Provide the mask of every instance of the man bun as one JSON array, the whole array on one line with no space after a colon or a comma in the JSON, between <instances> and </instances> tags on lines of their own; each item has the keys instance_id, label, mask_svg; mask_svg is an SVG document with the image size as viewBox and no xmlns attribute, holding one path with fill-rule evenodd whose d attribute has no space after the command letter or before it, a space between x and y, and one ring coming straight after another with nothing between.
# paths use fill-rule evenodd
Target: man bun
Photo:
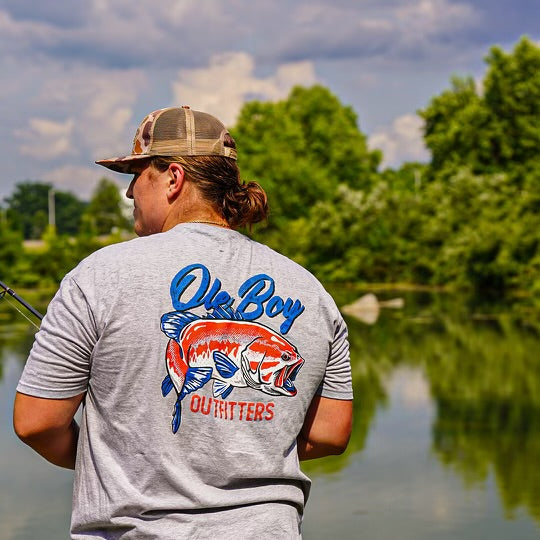
<instances>
[{"instance_id":1,"label":"man bun","mask_svg":"<svg viewBox=\"0 0 540 540\"><path fill-rule=\"evenodd\" d=\"M257 182L251 181L249 182L243 182L225 192L222 204L222 212L227 222L232 226L236 227L249 225L260 222L267 218L268 212L268 202L266 193Z\"/></svg>"}]
</instances>

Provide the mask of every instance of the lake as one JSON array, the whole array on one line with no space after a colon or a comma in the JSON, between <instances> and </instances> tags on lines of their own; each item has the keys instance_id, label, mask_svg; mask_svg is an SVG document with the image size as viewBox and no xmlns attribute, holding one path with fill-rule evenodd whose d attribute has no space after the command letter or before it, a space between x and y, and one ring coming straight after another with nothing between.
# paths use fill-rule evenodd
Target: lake
<instances>
[{"instance_id":1,"label":"lake","mask_svg":"<svg viewBox=\"0 0 540 540\"><path fill-rule=\"evenodd\" d=\"M379 292L379 299L404 298L404 307L397 309L385 307L363 320L347 316L351 344L355 398L354 431L346 454L302 464L313 483L304 521L304 539L315 540L334 538L376 540L509 539L539 539L540 531L540 314L524 307L481 303L444 294ZM16 385L36 331L4 299L0 303L0 538L5 539L61 539L69 536L72 473L48 464L15 438L11 425L11 409ZM357 289L334 290L339 306L349 302L360 293Z\"/></svg>"}]
</instances>

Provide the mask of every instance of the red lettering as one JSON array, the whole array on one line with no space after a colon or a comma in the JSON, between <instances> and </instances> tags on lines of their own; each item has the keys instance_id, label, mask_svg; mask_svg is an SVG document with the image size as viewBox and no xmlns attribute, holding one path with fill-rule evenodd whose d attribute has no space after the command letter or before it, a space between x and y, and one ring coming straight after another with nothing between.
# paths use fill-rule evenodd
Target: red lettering
<instances>
[{"instance_id":1,"label":"red lettering","mask_svg":"<svg viewBox=\"0 0 540 540\"><path fill-rule=\"evenodd\" d=\"M231 420L234 419L234 409L237 403L233 401L234 402L228 402L230 411L230 418Z\"/></svg>"},{"instance_id":2,"label":"red lettering","mask_svg":"<svg viewBox=\"0 0 540 540\"><path fill-rule=\"evenodd\" d=\"M251 402L249 403L248 404L248 410L246 418L247 421L251 421L253 420L254 408L255 403Z\"/></svg>"},{"instance_id":3,"label":"red lettering","mask_svg":"<svg viewBox=\"0 0 540 540\"><path fill-rule=\"evenodd\" d=\"M190 408L191 412L207 415L211 414L212 410L215 418L246 421L268 421L274 419L274 402L265 403L261 402L241 402L221 400L196 394L193 394L190 402ZM235 410L239 414L235 417Z\"/></svg>"},{"instance_id":4,"label":"red lettering","mask_svg":"<svg viewBox=\"0 0 540 540\"><path fill-rule=\"evenodd\" d=\"M273 410L274 406L274 402L270 402L266 404L266 413L265 420L269 421L270 420L273 418L274 414Z\"/></svg>"},{"instance_id":5,"label":"red lettering","mask_svg":"<svg viewBox=\"0 0 540 540\"><path fill-rule=\"evenodd\" d=\"M219 408L220 418L224 418L223 417L225 413L225 418L226 416L226 407L224 412L224 408L225 402L221 400L220 400L219 404Z\"/></svg>"},{"instance_id":6,"label":"red lettering","mask_svg":"<svg viewBox=\"0 0 540 540\"><path fill-rule=\"evenodd\" d=\"M240 405L240 414L239 419L242 420L243 418L243 413L244 409L247 404L246 402L241 402L237 403Z\"/></svg>"},{"instance_id":7,"label":"red lettering","mask_svg":"<svg viewBox=\"0 0 540 540\"><path fill-rule=\"evenodd\" d=\"M265 409L265 407L264 403L258 402L255 405L255 412L254 421L261 421L263 420L262 415Z\"/></svg>"},{"instance_id":8,"label":"red lettering","mask_svg":"<svg viewBox=\"0 0 540 540\"><path fill-rule=\"evenodd\" d=\"M196 395L193 395L191 401L190 408L192 412L198 412L200 408L200 400L201 400L200 396Z\"/></svg>"},{"instance_id":9,"label":"red lettering","mask_svg":"<svg viewBox=\"0 0 540 540\"><path fill-rule=\"evenodd\" d=\"M204 395L201 399L201 412L206 415L208 415L210 412L212 400L212 398L208 398L206 410L205 409L205 402L207 398Z\"/></svg>"}]
</instances>

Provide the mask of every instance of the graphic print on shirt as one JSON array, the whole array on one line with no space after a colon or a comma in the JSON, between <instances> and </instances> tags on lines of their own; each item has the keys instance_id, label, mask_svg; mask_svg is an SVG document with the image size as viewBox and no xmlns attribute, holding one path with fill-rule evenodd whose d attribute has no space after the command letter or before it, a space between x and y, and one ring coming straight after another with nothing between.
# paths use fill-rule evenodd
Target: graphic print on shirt
<instances>
[{"instance_id":1,"label":"graphic print on shirt","mask_svg":"<svg viewBox=\"0 0 540 540\"><path fill-rule=\"evenodd\" d=\"M211 299L207 294L204 303L208 313L203 317L181 309L164 314L161 319L161 329L169 339L166 349L166 364L167 374L162 383L162 396L167 396L174 387L177 395L172 424L172 432L177 433L181 423L182 400L189 394L201 388L212 380L213 398L225 399L236 388L248 387L273 396L295 396L297 392L294 382L304 362L294 345L281 335L265 325L253 321L253 315L261 310L246 310L248 321L242 311L232 309L234 299L224 291L217 292L222 283L215 279ZM194 270L202 271L203 279L197 293L207 290L210 277L208 270L202 265L190 265L179 272L171 284L171 294L175 308L195 307L194 303L202 305L203 294L195 295L188 303L180 303L180 298L190 284L195 280ZM245 282L239 289L239 294L246 296L246 292L253 289L253 283L260 283L263 278L268 285L271 278L261 274ZM264 304L262 299L268 297L268 290L274 291L273 284L266 288L266 293L261 294L263 287L258 286L258 296L251 294L251 304ZM297 301L288 305L298 307L286 326L287 332L296 317L303 311L303 306ZM221 297L221 303L217 305L214 300Z\"/></svg>"}]
</instances>

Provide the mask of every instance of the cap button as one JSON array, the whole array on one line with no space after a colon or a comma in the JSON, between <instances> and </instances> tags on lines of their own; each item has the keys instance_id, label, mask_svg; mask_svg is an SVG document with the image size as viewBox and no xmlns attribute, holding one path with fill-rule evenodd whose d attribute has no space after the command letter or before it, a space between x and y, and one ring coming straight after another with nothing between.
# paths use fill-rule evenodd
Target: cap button
<instances>
[{"instance_id":1,"label":"cap button","mask_svg":"<svg viewBox=\"0 0 540 540\"><path fill-rule=\"evenodd\" d=\"M190 109L190 106L186 105L183 105L182 108L186 109Z\"/></svg>"}]
</instances>

